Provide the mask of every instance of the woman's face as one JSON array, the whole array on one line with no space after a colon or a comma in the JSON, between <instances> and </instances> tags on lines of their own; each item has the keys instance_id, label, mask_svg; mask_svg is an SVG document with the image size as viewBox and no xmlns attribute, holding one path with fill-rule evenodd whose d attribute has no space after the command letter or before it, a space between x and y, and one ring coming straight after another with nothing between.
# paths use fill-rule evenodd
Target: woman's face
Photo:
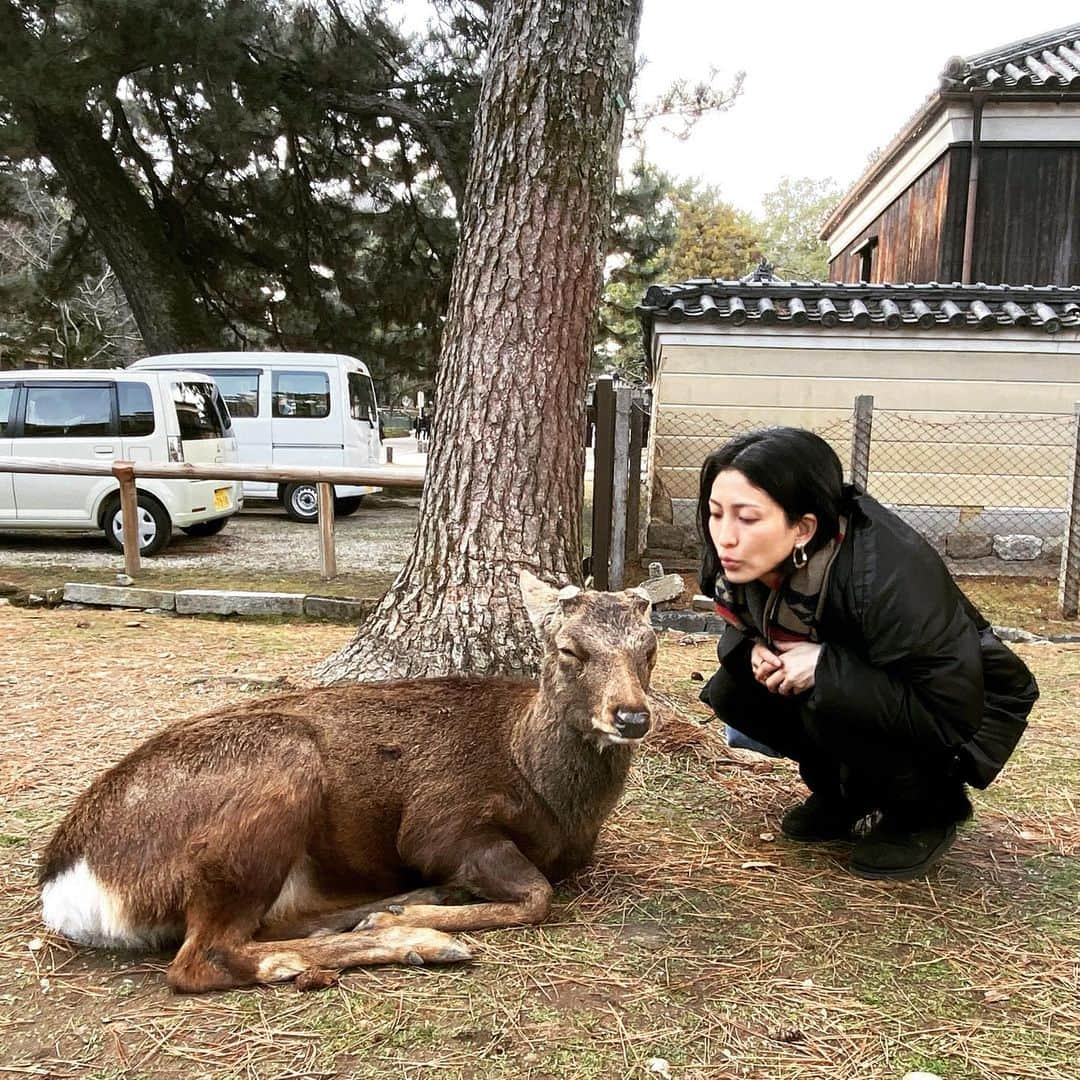
<instances>
[{"instance_id":1,"label":"woman's face","mask_svg":"<svg viewBox=\"0 0 1080 1080\"><path fill-rule=\"evenodd\" d=\"M790 524L782 507L767 493L754 485L737 469L725 469L716 476L710 494L709 532L727 580L736 585L762 579L772 587L782 575L776 568L791 555L796 544L805 544L814 534L816 523L815 515L806 515L794 525Z\"/></svg>"}]
</instances>

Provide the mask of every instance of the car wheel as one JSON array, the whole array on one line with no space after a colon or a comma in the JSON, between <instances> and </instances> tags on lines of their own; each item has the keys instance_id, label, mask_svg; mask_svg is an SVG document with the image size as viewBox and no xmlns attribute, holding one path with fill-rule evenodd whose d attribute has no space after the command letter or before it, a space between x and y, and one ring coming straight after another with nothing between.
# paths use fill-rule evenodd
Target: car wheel
<instances>
[{"instance_id":1,"label":"car wheel","mask_svg":"<svg viewBox=\"0 0 1080 1080\"><path fill-rule=\"evenodd\" d=\"M213 536L221 532L227 525L229 518L225 517L207 521L199 522L181 529L188 536L197 538Z\"/></svg>"},{"instance_id":2,"label":"car wheel","mask_svg":"<svg viewBox=\"0 0 1080 1080\"><path fill-rule=\"evenodd\" d=\"M314 523L318 521L318 496L317 485L309 482L288 484L282 494L282 500L287 515L293 520L303 523Z\"/></svg>"},{"instance_id":3,"label":"car wheel","mask_svg":"<svg viewBox=\"0 0 1080 1080\"><path fill-rule=\"evenodd\" d=\"M136 517L139 535L139 550L141 555L152 556L161 551L169 542L172 532L172 523L166 510L155 500L140 494L138 498ZM122 512L119 497L113 497L103 516L103 526L106 537L111 546L118 551L123 551L123 529Z\"/></svg>"},{"instance_id":4,"label":"car wheel","mask_svg":"<svg viewBox=\"0 0 1080 1080\"><path fill-rule=\"evenodd\" d=\"M356 512L361 506L365 496L352 496L350 497L341 497L335 499L335 514L342 517L350 515Z\"/></svg>"}]
</instances>

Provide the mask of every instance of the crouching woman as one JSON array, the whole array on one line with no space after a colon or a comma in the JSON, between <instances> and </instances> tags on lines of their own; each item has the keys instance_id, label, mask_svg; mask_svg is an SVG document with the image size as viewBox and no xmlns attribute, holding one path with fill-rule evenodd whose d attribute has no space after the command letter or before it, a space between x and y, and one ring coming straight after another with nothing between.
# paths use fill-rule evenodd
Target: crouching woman
<instances>
[{"instance_id":1,"label":"crouching woman","mask_svg":"<svg viewBox=\"0 0 1080 1080\"><path fill-rule=\"evenodd\" d=\"M1029 670L999 639L956 585L938 554L896 515L843 481L841 463L827 443L807 430L777 427L736 437L707 458L701 471L698 510L704 537L702 586L727 624L718 647L720 666L701 696L730 727L796 761L811 795L782 818L781 831L795 841L850 839L856 821L879 810L878 824L856 841L849 866L860 877L906 879L922 876L951 846L958 823L972 814L964 785L985 788L1001 770L1020 737L1039 691Z\"/></svg>"}]
</instances>

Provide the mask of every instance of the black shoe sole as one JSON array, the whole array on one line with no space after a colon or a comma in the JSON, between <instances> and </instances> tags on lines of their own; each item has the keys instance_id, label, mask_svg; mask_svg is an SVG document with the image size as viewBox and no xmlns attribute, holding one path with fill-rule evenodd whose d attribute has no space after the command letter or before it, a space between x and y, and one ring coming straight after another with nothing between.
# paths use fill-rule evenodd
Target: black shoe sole
<instances>
[{"instance_id":1,"label":"black shoe sole","mask_svg":"<svg viewBox=\"0 0 1080 1080\"><path fill-rule=\"evenodd\" d=\"M956 836L956 826L952 825L942 840L920 863L905 867L883 869L858 864L854 858L849 862L849 869L852 874L860 878L870 880L914 880L922 877L944 856L954 843Z\"/></svg>"}]
</instances>

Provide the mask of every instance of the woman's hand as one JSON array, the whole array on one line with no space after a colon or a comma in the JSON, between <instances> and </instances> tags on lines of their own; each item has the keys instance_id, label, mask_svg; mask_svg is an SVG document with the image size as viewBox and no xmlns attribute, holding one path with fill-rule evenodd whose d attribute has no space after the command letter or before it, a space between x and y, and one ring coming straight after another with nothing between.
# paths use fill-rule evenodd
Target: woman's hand
<instances>
[{"instance_id":1,"label":"woman's hand","mask_svg":"<svg viewBox=\"0 0 1080 1080\"><path fill-rule=\"evenodd\" d=\"M762 643L758 642L753 645L750 656L752 673L755 679L760 683L767 685L767 680L782 668L782 659Z\"/></svg>"},{"instance_id":2,"label":"woman's hand","mask_svg":"<svg viewBox=\"0 0 1080 1080\"><path fill-rule=\"evenodd\" d=\"M765 682L768 689L786 696L803 693L814 686L816 668L822 645L807 642L778 644L777 649L782 655L780 661L780 668L772 673Z\"/></svg>"}]
</instances>

